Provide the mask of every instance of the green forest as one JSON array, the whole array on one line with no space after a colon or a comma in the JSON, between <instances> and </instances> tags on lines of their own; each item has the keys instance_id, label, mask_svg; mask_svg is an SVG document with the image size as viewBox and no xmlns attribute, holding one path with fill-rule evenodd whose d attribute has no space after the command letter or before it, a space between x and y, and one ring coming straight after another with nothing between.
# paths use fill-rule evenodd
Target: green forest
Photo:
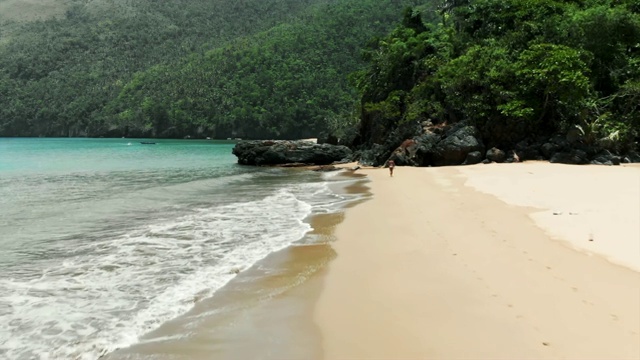
<instances>
[{"instance_id":1,"label":"green forest","mask_svg":"<svg viewBox=\"0 0 640 360\"><path fill-rule=\"evenodd\" d=\"M5 24L0 33L0 136L84 136L193 137L263 137L286 138L326 134L354 110L358 94L347 81L347 74L364 67L360 52L371 37L384 35L400 22L402 9L408 5L418 5L413 0L229 0L151 1L93 1L73 0L72 4L62 16L32 22Z\"/></svg>"},{"instance_id":2,"label":"green forest","mask_svg":"<svg viewBox=\"0 0 640 360\"><path fill-rule=\"evenodd\" d=\"M640 129L640 0L451 0L442 3L439 9L440 19L434 23L424 23L419 12L410 9L405 12L403 23L385 37L371 44L366 53L368 68L351 75L361 95L360 109L361 121L360 137L355 144L381 143L388 132L403 124L422 123L434 125L466 121L479 129L486 146L509 147L525 139L564 133L576 129L587 144L600 145L615 151L623 151L636 146Z\"/></svg>"},{"instance_id":3,"label":"green forest","mask_svg":"<svg viewBox=\"0 0 640 360\"><path fill-rule=\"evenodd\" d=\"M640 0L450 0L446 1L352 0L135 1L89 2L73 0L62 16L22 23L0 24L0 136L90 136L256 138L332 137L356 146L383 142L387 133L406 124L444 124L466 120L477 127L488 146L509 146L522 139L578 129L587 141L611 144L612 148L634 147L640 132Z\"/></svg>"}]
</instances>

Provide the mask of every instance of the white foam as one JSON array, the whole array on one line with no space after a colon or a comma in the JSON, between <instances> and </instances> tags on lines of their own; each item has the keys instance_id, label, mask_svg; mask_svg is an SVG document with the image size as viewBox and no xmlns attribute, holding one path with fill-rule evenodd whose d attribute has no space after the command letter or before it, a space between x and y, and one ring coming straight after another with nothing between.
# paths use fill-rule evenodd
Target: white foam
<instances>
[{"instance_id":1,"label":"white foam","mask_svg":"<svg viewBox=\"0 0 640 360\"><path fill-rule=\"evenodd\" d=\"M93 242L77 248L72 256L61 262L48 265L39 276L28 280L0 279L0 355L12 359L94 359L115 349L135 343L141 335L191 309L196 297L208 296L235 276L234 269L247 268L270 253L288 246L303 236L311 227L302 221L311 213L311 205L298 199L288 190L280 190L265 199L196 210L192 214L168 223L156 223L129 233L125 236Z\"/></svg>"},{"instance_id":2,"label":"white foam","mask_svg":"<svg viewBox=\"0 0 640 360\"><path fill-rule=\"evenodd\" d=\"M342 211L347 204L360 199L364 197L364 194L342 194L336 193L328 186L331 184L350 184L354 182L352 179L340 180L329 178L330 180L318 183L305 183L298 185L296 195L306 202L310 203L313 207L313 213L333 213Z\"/></svg>"},{"instance_id":3,"label":"white foam","mask_svg":"<svg viewBox=\"0 0 640 360\"><path fill-rule=\"evenodd\" d=\"M304 221L311 213L339 212L343 205L358 199L359 195L337 194L331 191L329 184L352 181L328 176L323 181L296 183L258 200L192 209L190 214L164 222L158 220L119 236L77 240L80 245L69 251L69 243L56 243L60 255L25 266L29 276L21 273L13 278L0 278L0 358L17 359L95 359L116 349L136 343L141 336L189 310L197 299L209 296L234 277L237 269L246 269L269 254L298 242L311 228ZM208 179L190 182L189 191L207 191L212 184ZM215 181L248 180L254 175L242 174ZM142 190L140 197L158 197L157 192ZM164 187L165 191L184 191L182 185Z\"/></svg>"}]
</instances>

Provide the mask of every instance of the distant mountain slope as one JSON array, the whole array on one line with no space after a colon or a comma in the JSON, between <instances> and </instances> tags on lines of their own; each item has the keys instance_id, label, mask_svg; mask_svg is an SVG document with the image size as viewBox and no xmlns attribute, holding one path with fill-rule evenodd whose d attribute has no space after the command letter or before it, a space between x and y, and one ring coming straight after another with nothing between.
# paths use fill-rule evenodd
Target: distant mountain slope
<instances>
[{"instance_id":1,"label":"distant mountain slope","mask_svg":"<svg viewBox=\"0 0 640 360\"><path fill-rule=\"evenodd\" d=\"M45 20L54 17L63 16L70 3L70 0L0 0L0 25L9 22L20 22L40 20Z\"/></svg>"},{"instance_id":2,"label":"distant mountain slope","mask_svg":"<svg viewBox=\"0 0 640 360\"><path fill-rule=\"evenodd\" d=\"M138 129L153 136L176 136L180 134L208 134L219 137L278 138L314 137L342 130L336 128L356 118L350 114L354 108L356 95L347 80L347 75L361 67L361 49L373 35L384 34L399 18L406 3L386 0L366 1L345 0L311 7L302 20L277 26L267 31L233 42L227 46L212 50L201 56L192 56L179 67L157 67L139 75L124 88L117 100L111 103L113 113L120 120L120 128Z\"/></svg>"},{"instance_id":3,"label":"distant mountain slope","mask_svg":"<svg viewBox=\"0 0 640 360\"><path fill-rule=\"evenodd\" d=\"M82 134L73 129L77 122L100 121L95 118L105 104L116 96L124 84L137 72L158 64L170 63L195 52L201 52L238 37L250 35L295 18L311 4L327 2L324 0L244 0L238 1L214 0L164 1L140 0L100 0L96 1L79 1L71 3L62 18L16 24L9 40L0 49L0 135L36 135L53 136Z\"/></svg>"},{"instance_id":4,"label":"distant mountain slope","mask_svg":"<svg viewBox=\"0 0 640 360\"><path fill-rule=\"evenodd\" d=\"M151 1L102 0L71 3L62 19L55 18L24 24L0 50L0 136L100 136L135 135L176 137L192 134L222 136L232 133L248 134L248 128L256 136L287 136L325 130L328 117L342 112L355 97L348 90L345 76L359 65L359 51L369 38L386 33L398 20L403 7L417 1L327 0L229 0ZM297 83L306 83L304 87L289 85L297 73ZM297 98L287 95L292 91L301 96ZM282 132L280 121L288 124ZM276 78L284 81L273 87ZM287 97L291 103L280 101Z\"/></svg>"}]
</instances>

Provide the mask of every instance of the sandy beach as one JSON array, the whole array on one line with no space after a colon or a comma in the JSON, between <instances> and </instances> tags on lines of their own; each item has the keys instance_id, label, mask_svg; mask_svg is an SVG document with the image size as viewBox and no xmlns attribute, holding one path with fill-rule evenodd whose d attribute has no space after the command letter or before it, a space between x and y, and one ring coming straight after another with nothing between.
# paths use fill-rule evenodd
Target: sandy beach
<instances>
[{"instance_id":1,"label":"sandy beach","mask_svg":"<svg viewBox=\"0 0 640 360\"><path fill-rule=\"evenodd\" d=\"M392 178L386 169L359 169L369 176L372 199L347 211L345 219L336 229L337 241L332 244L337 256L328 266L313 315L322 337L322 357L329 359L640 359L640 166L611 167L572 166L532 162L520 164L500 164L439 168L398 168Z\"/></svg>"}]
</instances>

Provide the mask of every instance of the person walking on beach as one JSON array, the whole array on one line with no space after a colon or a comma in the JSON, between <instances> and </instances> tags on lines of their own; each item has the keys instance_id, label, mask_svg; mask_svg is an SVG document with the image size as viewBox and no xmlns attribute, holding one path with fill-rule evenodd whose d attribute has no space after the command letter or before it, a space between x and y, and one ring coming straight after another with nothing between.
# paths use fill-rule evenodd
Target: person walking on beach
<instances>
[{"instance_id":1,"label":"person walking on beach","mask_svg":"<svg viewBox=\"0 0 640 360\"><path fill-rule=\"evenodd\" d=\"M389 160L388 163L389 170L390 172L390 176L393 177L393 173L395 165L395 164L394 160Z\"/></svg>"}]
</instances>

